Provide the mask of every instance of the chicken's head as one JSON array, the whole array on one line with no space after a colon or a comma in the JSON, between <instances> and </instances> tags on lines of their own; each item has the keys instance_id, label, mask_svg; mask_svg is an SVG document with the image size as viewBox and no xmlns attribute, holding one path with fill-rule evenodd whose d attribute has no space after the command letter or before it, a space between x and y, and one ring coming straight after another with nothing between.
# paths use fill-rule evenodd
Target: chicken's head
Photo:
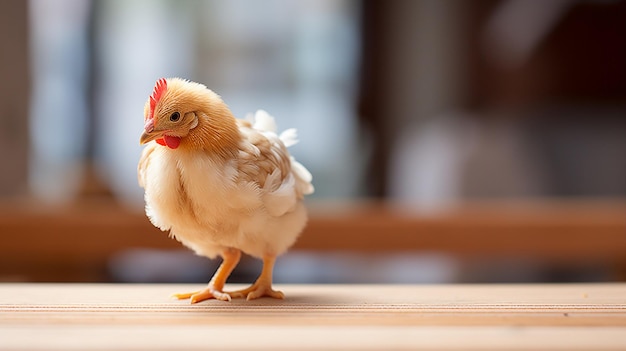
<instances>
[{"instance_id":1,"label":"chicken's head","mask_svg":"<svg viewBox=\"0 0 626 351\"><path fill-rule=\"evenodd\" d=\"M156 83L151 95L145 104L144 111L144 131L140 138L140 143L145 144L153 140L164 146L175 149L182 145L210 149L217 149L225 147L234 142L238 135L238 131L235 120L230 111L220 97L204 85L178 78L161 78Z\"/></svg>"}]
</instances>

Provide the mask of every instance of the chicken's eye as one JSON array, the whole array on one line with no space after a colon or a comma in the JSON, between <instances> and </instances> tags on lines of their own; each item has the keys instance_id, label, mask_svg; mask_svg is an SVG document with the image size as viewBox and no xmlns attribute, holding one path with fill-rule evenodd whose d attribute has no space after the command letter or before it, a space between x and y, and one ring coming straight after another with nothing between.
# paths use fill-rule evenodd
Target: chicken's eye
<instances>
[{"instance_id":1,"label":"chicken's eye","mask_svg":"<svg viewBox=\"0 0 626 351\"><path fill-rule=\"evenodd\" d=\"M175 112L171 114L169 119L173 122L177 122L180 118L180 114L179 112Z\"/></svg>"}]
</instances>

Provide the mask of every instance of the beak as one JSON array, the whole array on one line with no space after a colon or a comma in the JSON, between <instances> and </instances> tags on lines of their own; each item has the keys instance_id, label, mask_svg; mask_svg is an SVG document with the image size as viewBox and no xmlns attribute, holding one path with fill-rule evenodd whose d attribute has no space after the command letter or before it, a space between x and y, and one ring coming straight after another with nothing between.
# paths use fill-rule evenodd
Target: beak
<instances>
[{"instance_id":1,"label":"beak","mask_svg":"<svg viewBox=\"0 0 626 351\"><path fill-rule=\"evenodd\" d=\"M160 133L155 131L154 125L154 121L151 117L150 119L147 119L144 127L144 131L140 138L140 145L143 145L147 143L160 137Z\"/></svg>"},{"instance_id":2,"label":"beak","mask_svg":"<svg viewBox=\"0 0 626 351\"><path fill-rule=\"evenodd\" d=\"M153 140L158 139L161 135L161 133L157 132L150 132L144 131L141 136L140 139L140 145L143 145Z\"/></svg>"}]
</instances>

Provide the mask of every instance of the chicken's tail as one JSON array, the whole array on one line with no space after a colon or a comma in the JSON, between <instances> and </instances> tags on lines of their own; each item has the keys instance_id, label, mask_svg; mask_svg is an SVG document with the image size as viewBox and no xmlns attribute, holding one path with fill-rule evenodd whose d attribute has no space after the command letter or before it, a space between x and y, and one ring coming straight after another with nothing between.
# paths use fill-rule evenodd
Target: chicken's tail
<instances>
[{"instance_id":1,"label":"chicken's tail","mask_svg":"<svg viewBox=\"0 0 626 351\"><path fill-rule=\"evenodd\" d=\"M307 195L314 192L314 188L312 184L312 175L302 164L296 161L294 157L290 157L292 171L296 178L296 182L300 193ZM250 121L254 128L263 132L268 132L276 135L277 127L275 120L269 113L264 110L258 110L253 116L249 115L247 119ZM285 130L278 136L282 143L287 147L293 146L299 142L296 128L290 128Z\"/></svg>"}]
</instances>

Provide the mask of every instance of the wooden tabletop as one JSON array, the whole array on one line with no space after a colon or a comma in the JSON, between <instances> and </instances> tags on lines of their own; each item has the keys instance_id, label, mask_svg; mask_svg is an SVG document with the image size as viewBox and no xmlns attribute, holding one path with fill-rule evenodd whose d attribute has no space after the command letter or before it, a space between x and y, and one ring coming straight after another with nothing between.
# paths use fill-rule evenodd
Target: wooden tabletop
<instances>
[{"instance_id":1,"label":"wooden tabletop","mask_svg":"<svg viewBox=\"0 0 626 351\"><path fill-rule=\"evenodd\" d=\"M207 301L194 305L170 298L171 293L197 290L203 285L30 284L0 284L0 350L157 350L242 349L265 350L330 349L386 350L401 349L465 350L472 349L626 350L626 283L613 284L503 285L277 285L287 295L285 300L262 299L248 302L240 299L231 302Z\"/></svg>"}]
</instances>

